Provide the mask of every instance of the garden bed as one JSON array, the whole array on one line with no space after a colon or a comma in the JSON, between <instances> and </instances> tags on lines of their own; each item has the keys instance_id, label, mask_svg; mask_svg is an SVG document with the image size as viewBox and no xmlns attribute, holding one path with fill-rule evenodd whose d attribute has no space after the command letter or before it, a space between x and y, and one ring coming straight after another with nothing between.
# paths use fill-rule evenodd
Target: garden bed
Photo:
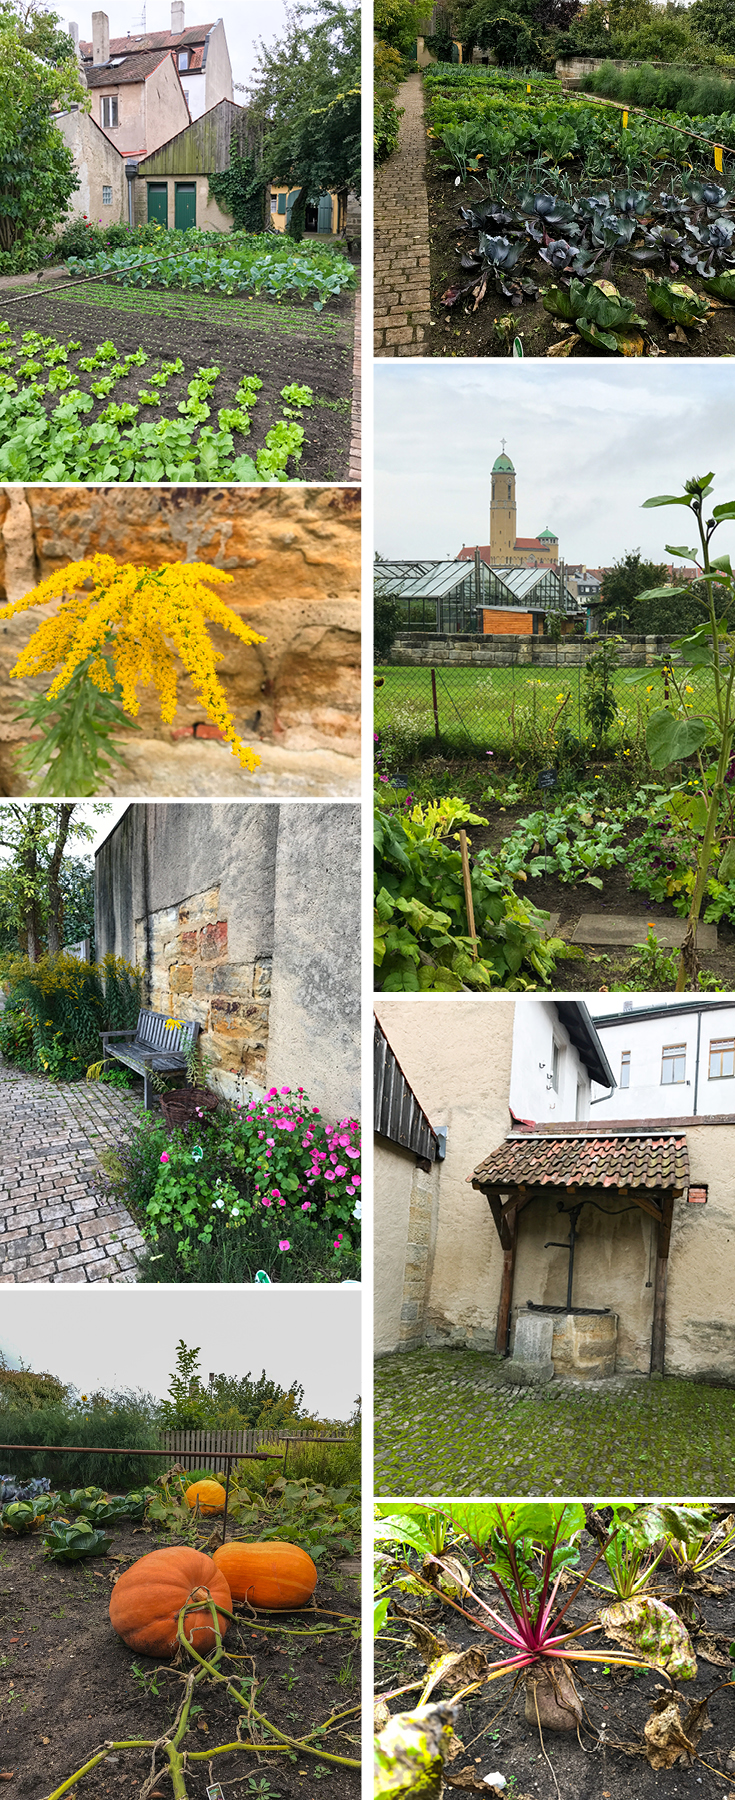
<instances>
[{"instance_id":1,"label":"garden bed","mask_svg":"<svg viewBox=\"0 0 735 1800\"><path fill-rule=\"evenodd\" d=\"M434 67L424 76L429 151L426 173L431 247L431 321L425 336L429 355L718 356L731 354L735 343L732 198L714 167L714 145L733 146L731 114L694 119L675 113L625 112L620 105L565 92L551 79L526 81L497 70ZM604 298L594 283L608 283Z\"/></svg>"},{"instance_id":2,"label":"garden bed","mask_svg":"<svg viewBox=\"0 0 735 1800\"><path fill-rule=\"evenodd\" d=\"M208 478L205 468L195 466L195 479L226 478L236 458L257 455L271 429L285 416L282 388L295 385L312 388L313 402L300 416L306 434L300 463L291 457L286 468L287 479L338 481L348 476L351 420L353 297L349 292L328 301L320 314L304 303L122 288L111 282L90 282L53 294L34 293L0 308L0 323L6 319L18 350L26 330L54 338L61 346L81 345L68 356L75 383L85 396L107 370L79 370L78 361L94 355L101 344L111 342L121 360L142 349L148 361L119 377L111 394L95 397L93 409L80 415L84 431L113 403L139 407L135 426L163 420L182 422L180 409L186 404L188 386L202 368L220 370L208 404L215 432L219 408L237 408L238 387L245 376L256 376L262 384L252 411L250 435L233 430L231 454L218 457ZM16 425L0 423L0 461L5 479L88 479L94 471L76 467L77 445L70 439L64 471L45 474L18 449L10 467L3 449ZM182 365L159 391L160 406L139 403L139 390L150 391L152 376L177 357ZM64 392L52 392L42 400L47 414L63 402ZM172 465L164 470L164 479L181 479ZM136 472L133 479L157 479L161 477ZM103 479L118 478L98 469Z\"/></svg>"},{"instance_id":3,"label":"garden bed","mask_svg":"<svg viewBox=\"0 0 735 1800\"><path fill-rule=\"evenodd\" d=\"M731 1563L713 1567L711 1584L684 1586L671 1570L657 1570L650 1592L694 1618L689 1628L698 1668L696 1679L670 1683L661 1670L623 1668L605 1664L603 1631L586 1640L588 1647L601 1648L600 1663L576 1664L573 1672L584 1710L579 1732L543 1730L543 1750L537 1725L524 1720L524 1683L509 1675L493 1681L461 1700L455 1729L463 1747L445 1769L446 1800L467 1791L486 1774L497 1772L505 1776L504 1796L516 1800L592 1800L611 1795L617 1800L665 1800L702 1793L727 1795L733 1778L732 1737L732 1688L717 1686L728 1681L732 1667L727 1649L735 1630L735 1570ZM437 1597L422 1599L393 1590L404 1617L389 1617L376 1645L376 1687L381 1693L424 1678L426 1671L406 1614L446 1639L453 1650L485 1651L491 1662L502 1647ZM680 1717L709 1695L710 1730L705 1730L696 1754L667 1768L653 1769L645 1756L643 1728L671 1684L680 1694ZM573 1602L564 1624L591 1622L600 1607L615 1598L587 1587ZM579 1568L565 1574L559 1605L569 1597L581 1572L590 1568L599 1545L584 1532ZM492 1581L478 1563L474 1571L474 1589L506 1619L509 1614ZM472 1569L472 1552L464 1541L453 1551ZM417 1704L410 1694L390 1703L391 1712ZM603 1562L592 1576L602 1584L610 1580ZM432 1703L452 1692L451 1684L432 1695Z\"/></svg>"},{"instance_id":4,"label":"garden bed","mask_svg":"<svg viewBox=\"0 0 735 1800\"><path fill-rule=\"evenodd\" d=\"M109 1555L65 1565L47 1562L37 1536L15 1539L4 1533L0 1551L0 1614L3 1624L2 1681L0 1685L0 1774L14 1774L3 1786L23 1800L41 1800L84 1764L101 1743L139 1737L156 1741L172 1723L182 1698L181 1671L131 1652L114 1633L108 1617L111 1582L129 1563L171 1541L145 1527L116 1527ZM302 1737L335 1713L342 1713L359 1699L359 1657L349 1623L342 1632L321 1637L314 1654L307 1640L288 1634L294 1628L315 1628L320 1621L306 1613L270 1615L257 1629L243 1619L229 1631L225 1646L246 1660L230 1665L236 1680L254 1674L260 1688L256 1704L287 1736ZM189 1800L204 1800L208 1785L220 1781L229 1799L308 1800L324 1791L335 1800L358 1800L360 1772L289 1751L261 1754L240 1751L189 1764L186 1777ZM119 1750L87 1777L78 1791L101 1797L136 1791L150 1773L152 1751ZM220 1688L207 1686L185 1745L199 1752L236 1738L239 1710ZM358 1596L351 1566L344 1572L333 1558L316 1586L317 1605L356 1615ZM329 1734L328 1749L349 1757L359 1756L359 1732L353 1717ZM166 1776L161 1777L161 1793L170 1791Z\"/></svg>"}]
</instances>

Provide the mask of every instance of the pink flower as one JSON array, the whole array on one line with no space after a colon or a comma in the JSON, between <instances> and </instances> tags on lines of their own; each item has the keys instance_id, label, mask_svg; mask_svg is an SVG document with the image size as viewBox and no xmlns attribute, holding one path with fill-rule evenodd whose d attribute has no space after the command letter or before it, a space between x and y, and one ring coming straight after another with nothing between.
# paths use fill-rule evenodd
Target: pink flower
<instances>
[{"instance_id":1,"label":"pink flower","mask_svg":"<svg viewBox=\"0 0 735 1800\"><path fill-rule=\"evenodd\" d=\"M359 1158L360 1154L359 1147L347 1145L345 1153L353 1159Z\"/></svg>"},{"instance_id":2,"label":"pink flower","mask_svg":"<svg viewBox=\"0 0 735 1800\"><path fill-rule=\"evenodd\" d=\"M279 1198L279 1204L281 1207L285 1207L286 1203L285 1199L281 1198Z\"/></svg>"},{"instance_id":3,"label":"pink flower","mask_svg":"<svg viewBox=\"0 0 735 1800\"><path fill-rule=\"evenodd\" d=\"M280 1190L276 1189L271 1190L272 1197L276 1198L280 1198Z\"/></svg>"},{"instance_id":4,"label":"pink flower","mask_svg":"<svg viewBox=\"0 0 735 1800\"><path fill-rule=\"evenodd\" d=\"M345 1165L337 1164L335 1171L335 1175L340 1178L345 1176L347 1172Z\"/></svg>"},{"instance_id":5,"label":"pink flower","mask_svg":"<svg viewBox=\"0 0 735 1800\"><path fill-rule=\"evenodd\" d=\"M274 1138L270 1138L266 1139L266 1143L270 1146L274 1146L275 1142Z\"/></svg>"},{"instance_id":6,"label":"pink flower","mask_svg":"<svg viewBox=\"0 0 735 1800\"><path fill-rule=\"evenodd\" d=\"M270 1207L272 1203L270 1197L262 1196L262 1204L266 1207Z\"/></svg>"},{"instance_id":7,"label":"pink flower","mask_svg":"<svg viewBox=\"0 0 735 1800\"><path fill-rule=\"evenodd\" d=\"M282 1095L289 1095L291 1091L289 1087L284 1087L280 1090Z\"/></svg>"},{"instance_id":8,"label":"pink flower","mask_svg":"<svg viewBox=\"0 0 735 1800\"><path fill-rule=\"evenodd\" d=\"M310 1210L312 1205L311 1201L306 1201L302 1203L301 1210Z\"/></svg>"},{"instance_id":9,"label":"pink flower","mask_svg":"<svg viewBox=\"0 0 735 1800\"><path fill-rule=\"evenodd\" d=\"M337 1140L340 1147L347 1148L350 1142L349 1137L343 1133Z\"/></svg>"},{"instance_id":10,"label":"pink flower","mask_svg":"<svg viewBox=\"0 0 735 1800\"><path fill-rule=\"evenodd\" d=\"M352 1185L347 1185L345 1192L349 1195L354 1195L356 1191L355 1187Z\"/></svg>"},{"instance_id":11,"label":"pink flower","mask_svg":"<svg viewBox=\"0 0 735 1800\"><path fill-rule=\"evenodd\" d=\"M333 1170L328 1170L324 1172L324 1180L334 1181L335 1177Z\"/></svg>"},{"instance_id":12,"label":"pink flower","mask_svg":"<svg viewBox=\"0 0 735 1800\"><path fill-rule=\"evenodd\" d=\"M279 1251L288 1251L290 1248L290 1240L279 1240Z\"/></svg>"},{"instance_id":13,"label":"pink flower","mask_svg":"<svg viewBox=\"0 0 735 1800\"><path fill-rule=\"evenodd\" d=\"M161 1163L164 1164L168 1163L170 1159L168 1153L164 1151L161 1155L160 1160Z\"/></svg>"},{"instance_id":14,"label":"pink flower","mask_svg":"<svg viewBox=\"0 0 735 1800\"><path fill-rule=\"evenodd\" d=\"M352 1179L356 1187L361 1185L361 1177L355 1174Z\"/></svg>"}]
</instances>

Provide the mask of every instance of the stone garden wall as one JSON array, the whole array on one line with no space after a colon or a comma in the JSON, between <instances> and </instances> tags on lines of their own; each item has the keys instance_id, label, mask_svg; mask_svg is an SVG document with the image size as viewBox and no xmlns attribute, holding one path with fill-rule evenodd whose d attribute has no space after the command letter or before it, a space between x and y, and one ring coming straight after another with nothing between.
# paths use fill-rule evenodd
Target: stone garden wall
<instances>
[{"instance_id":1,"label":"stone garden wall","mask_svg":"<svg viewBox=\"0 0 735 1800\"><path fill-rule=\"evenodd\" d=\"M550 666L578 666L595 652L602 640L592 636L566 637L556 646L547 636L515 635L512 625L509 632L490 636L412 632L399 633L394 642L389 662L398 666L507 666L511 664ZM655 664L669 647L666 639L656 636L625 637L619 643L619 660L622 667L648 666ZM511 613L511 619L522 617Z\"/></svg>"},{"instance_id":2,"label":"stone garden wall","mask_svg":"<svg viewBox=\"0 0 735 1800\"><path fill-rule=\"evenodd\" d=\"M153 1010L200 1023L202 1048L211 1061L213 1085L232 1099L273 1084L304 1087L328 1118L360 1113L359 997L359 808L347 805L199 804L131 805L96 855L96 923L98 956L111 951L139 964L145 971L147 1002Z\"/></svg>"},{"instance_id":3,"label":"stone garden wall","mask_svg":"<svg viewBox=\"0 0 735 1800\"><path fill-rule=\"evenodd\" d=\"M257 491L217 487L83 487L48 486L0 488L0 600L15 600L66 563L102 552L140 565L180 559L208 562L233 574L234 583L217 591L241 618L268 641L250 648L215 626L211 633L223 657L219 670L238 729L256 746L259 740L295 750L332 749L350 757L359 754L360 684L360 508L357 490L282 486ZM56 602L0 624L0 779L3 753L23 737L12 716L18 698L49 683L10 681L10 669L37 626L55 611ZM208 720L187 676L181 676L178 713L172 727L162 726L155 691L142 689L139 721L147 739L175 740L177 733L205 735Z\"/></svg>"}]
</instances>

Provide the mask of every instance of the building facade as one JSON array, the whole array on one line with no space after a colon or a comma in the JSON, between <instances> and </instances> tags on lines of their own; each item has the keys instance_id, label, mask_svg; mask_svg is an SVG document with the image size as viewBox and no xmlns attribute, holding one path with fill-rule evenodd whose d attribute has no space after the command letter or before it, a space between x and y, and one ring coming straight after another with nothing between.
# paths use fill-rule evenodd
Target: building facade
<instances>
[{"instance_id":1,"label":"building facade","mask_svg":"<svg viewBox=\"0 0 735 1800\"><path fill-rule=\"evenodd\" d=\"M505 453L503 439L503 451L495 461L491 474L490 526L490 542L486 545L463 547L460 556L464 558L474 557L477 549L482 559L491 567L554 567L559 561L559 545L557 535L547 528L535 537L518 537L516 510L516 473L511 460Z\"/></svg>"},{"instance_id":2,"label":"building facade","mask_svg":"<svg viewBox=\"0 0 735 1800\"><path fill-rule=\"evenodd\" d=\"M629 1001L619 1012L597 1015L594 1021L618 1086L611 1093L595 1091L592 1108L596 1119L686 1118L735 1116L735 1000L685 1000L669 1005L644 1005Z\"/></svg>"},{"instance_id":3,"label":"building facade","mask_svg":"<svg viewBox=\"0 0 735 1800\"><path fill-rule=\"evenodd\" d=\"M110 40L108 16L100 12L93 14L93 41L80 41L78 48L82 69L86 76L99 63L107 64L111 75L133 59L145 55L171 55L180 80L188 118L196 119L224 99L233 100L232 71L223 20L186 27L184 0L171 0L171 30L131 34ZM177 117L157 143L165 142L179 127L181 122ZM158 147L150 140L145 147L148 151ZM98 49L103 46L106 54L98 55Z\"/></svg>"}]
</instances>

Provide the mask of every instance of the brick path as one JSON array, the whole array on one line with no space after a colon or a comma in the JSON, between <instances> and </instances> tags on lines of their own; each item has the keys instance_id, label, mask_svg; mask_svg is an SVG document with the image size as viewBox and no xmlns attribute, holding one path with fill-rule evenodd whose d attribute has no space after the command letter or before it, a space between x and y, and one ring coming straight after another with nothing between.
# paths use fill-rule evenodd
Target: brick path
<instances>
[{"instance_id":1,"label":"brick path","mask_svg":"<svg viewBox=\"0 0 735 1800\"><path fill-rule=\"evenodd\" d=\"M428 206L424 175L426 150L421 77L415 73L398 89L396 104L404 108L396 153L376 172L374 202L375 276L374 301L375 357L424 355L425 328L430 321Z\"/></svg>"},{"instance_id":2,"label":"brick path","mask_svg":"<svg viewBox=\"0 0 735 1800\"><path fill-rule=\"evenodd\" d=\"M118 1144L132 1121L134 1103L131 1095L105 1087L76 1084L52 1084L43 1078L17 1070L0 1059L0 1283L36 1282L69 1283L100 1282L128 1283L136 1280L136 1253L144 1242L127 1210L95 1196L94 1179L98 1150Z\"/></svg>"}]
</instances>

